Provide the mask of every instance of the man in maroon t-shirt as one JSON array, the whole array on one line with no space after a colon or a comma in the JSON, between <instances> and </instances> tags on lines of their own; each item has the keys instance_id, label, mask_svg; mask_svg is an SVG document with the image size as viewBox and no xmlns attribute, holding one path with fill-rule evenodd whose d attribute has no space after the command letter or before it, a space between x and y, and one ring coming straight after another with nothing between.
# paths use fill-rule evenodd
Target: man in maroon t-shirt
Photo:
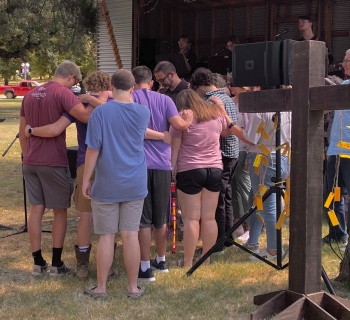
<instances>
[{"instance_id":1,"label":"man in maroon t-shirt","mask_svg":"<svg viewBox=\"0 0 350 320\"><path fill-rule=\"evenodd\" d=\"M52 265L50 269L50 275L60 275L69 271L61 259L61 255L67 226L67 210L70 206L70 200L73 187L68 165L65 137L65 131L53 138L44 138L31 135L28 139L25 135L25 128L28 123L34 127L42 126L56 122L61 117L62 113L66 112L83 122L87 122L92 111L92 107L85 108L69 89L81 79L79 67L73 62L66 60L59 65L52 80L45 84L34 89L24 96L20 114L19 138L23 156L23 174L25 179L30 205L30 213L28 221L28 230L32 253L34 260L33 275L42 274L48 270L48 265L41 255L41 221L46 208L53 209L54 215L52 230L53 247L52 254ZM30 128L27 133L32 134L34 129Z\"/></svg>"}]
</instances>

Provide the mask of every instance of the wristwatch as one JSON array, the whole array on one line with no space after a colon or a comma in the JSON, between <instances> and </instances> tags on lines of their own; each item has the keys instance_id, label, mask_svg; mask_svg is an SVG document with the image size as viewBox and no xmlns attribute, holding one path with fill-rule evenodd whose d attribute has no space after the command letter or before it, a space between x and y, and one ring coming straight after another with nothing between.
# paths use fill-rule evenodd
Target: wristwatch
<instances>
[{"instance_id":1,"label":"wristwatch","mask_svg":"<svg viewBox=\"0 0 350 320\"><path fill-rule=\"evenodd\" d=\"M230 129L234 126L234 123L232 121L228 126L229 130Z\"/></svg>"},{"instance_id":2,"label":"wristwatch","mask_svg":"<svg viewBox=\"0 0 350 320\"><path fill-rule=\"evenodd\" d=\"M33 134L33 130L31 126L28 130L29 135L32 135Z\"/></svg>"}]
</instances>

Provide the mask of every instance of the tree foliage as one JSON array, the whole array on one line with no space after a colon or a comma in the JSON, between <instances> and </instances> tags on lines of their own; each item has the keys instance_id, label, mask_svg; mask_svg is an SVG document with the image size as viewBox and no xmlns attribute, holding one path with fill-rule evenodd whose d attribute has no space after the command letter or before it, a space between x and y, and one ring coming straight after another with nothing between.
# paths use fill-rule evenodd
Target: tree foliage
<instances>
[{"instance_id":1,"label":"tree foliage","mask_svg":"<svg viewBox=\"0 0 350 320\"><path fill-rule=\"evenodd\" d=\"M97 0L0 0L0 24L1 28L0 41L0 72L4 77L10 72L14 75L14 70L19 69L18 61L25 61L30 63L32 72L42 76L52 74L57 64L64 58L76 61L78 65L84 65L87 69L92 68L85 65L94 63L96 54L95 45L95 36L97 21Z\"/></svg>"}]
</instances>

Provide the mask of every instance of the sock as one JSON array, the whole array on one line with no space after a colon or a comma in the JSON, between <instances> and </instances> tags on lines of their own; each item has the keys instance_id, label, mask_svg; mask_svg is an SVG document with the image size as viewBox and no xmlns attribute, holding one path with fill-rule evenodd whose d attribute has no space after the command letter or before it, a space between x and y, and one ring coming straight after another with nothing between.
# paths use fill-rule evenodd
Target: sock
<instances>
[{"instance_id":1,"label":"sock","mask_svg":"<svg viewBox=\"0 0 350 320\"><path fill-rule=\"evenodd\" d=\"M80 253L84 253L88 250L90 246L78 246L78 248L80 252Z\"/></svg>"},{"instance_id":2,"label":"sock","mask_svg":"<svg viewBox=\"0 0 350 320\"><path fill-rule=\"evenodd\" d=\"M150 261L141 261L141 268L142 272L144 272L148 269L150 268Z\"/></svg>"},{"instance_id":3,"label":"sock","mask_svg":"<svg viewBox=\"0 0 350 320\"><path fill-rule=\"evenodd\" d=\"M35 252L32 252L32 255L34 259L34 263L35 265L44 266L46 265L46 261L43 259L41 249Z\"/></svg>"},{"instance_id":4,"label":"sock","mask_svg":"<svg viewBox=\"0 0 350 320\"><path fill-rule=\"evenodd\" d=\"M160 261L165 261L165 256L160 257L160 255L159 257L157 253L156 259L157 263L162 262Z\"/></svg>"},{"instance_id":5,"label":"sock","mask_svg":"<svg viewBox=\"0 0 350 320\"><path fill-rule=\"evenodd\" d=\"M62 267L63 265L63 261L61 261L61 256L63 249L64 248L52 248L52 266L57 267Z\"/></svg>"}]
</instances>

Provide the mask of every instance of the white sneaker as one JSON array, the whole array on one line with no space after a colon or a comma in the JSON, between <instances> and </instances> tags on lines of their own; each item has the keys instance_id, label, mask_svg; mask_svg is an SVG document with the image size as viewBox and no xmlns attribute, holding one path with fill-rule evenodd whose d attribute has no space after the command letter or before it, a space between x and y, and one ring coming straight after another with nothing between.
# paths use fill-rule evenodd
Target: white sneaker
<instances>
[{"instance_id":1,"label":"white sneaker","mask_svg":"<svg viewBox=\"0 0 350 320\"><path fill-rule=\"evenodd\" d=\"M261 256L261 257L267 260L271 261L275 259L277 259L277 253L276 255L272 255L266 250L265 250L258 254ZM251 255L249 258L251 261L262 261L256 257ZM282 251L282 257L285 253L283 249Z\"/></svg>"},{"instance_id":2,"label":"white sneaker","mask_svg":"<svg viewBox=\"0 0 350 320\"><path fill-rule=\"evenodd\" d=\"M242 241L244 243L246 243L249 239L249 231L246 231L244 234L237 238L237 240Z\"/></svg>"},{"instance_id":3,"label":"white sneaker","mask_svg":"<svg viewBox=\"0 0 350 320\"><path fill-rule=\"evenodd\" d=\"M260 251L259 244L251 244L248 242L246 242L243 246L248 249L255 253L259 253Z\"/></svg>"}]
</instances>

